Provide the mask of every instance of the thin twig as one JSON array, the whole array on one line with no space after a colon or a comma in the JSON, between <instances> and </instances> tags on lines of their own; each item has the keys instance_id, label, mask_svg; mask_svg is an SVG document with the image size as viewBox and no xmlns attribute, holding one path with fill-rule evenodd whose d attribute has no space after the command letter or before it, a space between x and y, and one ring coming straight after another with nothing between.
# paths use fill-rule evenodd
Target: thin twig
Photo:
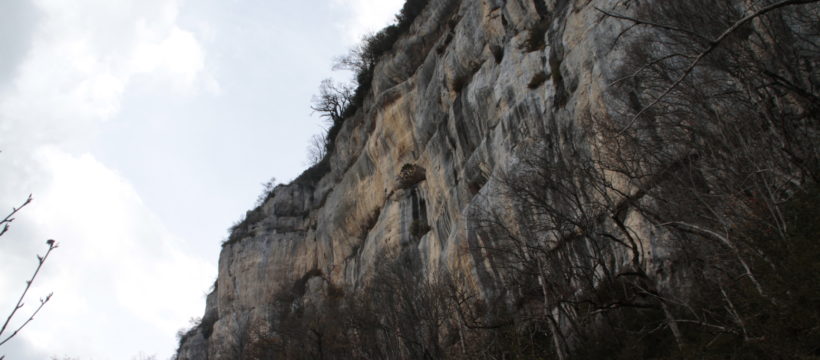
<instances>
[{"instance_id":1,"label":"thin twig","mask_svg":"<svg viewBox=\"0 0 820 360\"><path fill-rule=\"evenodd\" d=\"M52 297L53 293L48 293L50 294L43 299L40 299L40 304L38 307L25 322L18 327L13 333L6 338L0 342L0 347L12 338L24 327L33 320L35 316L44 306Z\"/></svg>"},{"instance_id":2,"label":"thin twig","mask_svg":"<svg viewBox=\"0 0 820 360\"><path fill-rule=\"evenodd\" d=\"M0 336L4 333L15 314L19 310L24 306L23 301L32 284L39 273L43 265L52 251L58 247L58 244L53 240L48 240L47 243L49 247L44 256L37 255L38 265L30 279L26 281L26 286L13 309L0 329ZM0 342L1 346L15 336L23 327L27 325L50 299L53 294L49 294L45 299L41 299L41 302L39 306L25 322L10 335Z\"/></svg>"},{"instance_id":3,"label":"thin twig","mask_svg":"<svg viewBox=\"0 0 820 360\"><path fill-rule=\"evenodd\" d=\"M0 237L7 232L10 226L10 223L14 221L14 215L20 210L31 202L33 198L31 194L29 194L26 200L18 207L14 207L11 213L6 216L3 220L0 220L0 225L3 225L3 227L0 231Z\"/></svg>"}]
</instances>

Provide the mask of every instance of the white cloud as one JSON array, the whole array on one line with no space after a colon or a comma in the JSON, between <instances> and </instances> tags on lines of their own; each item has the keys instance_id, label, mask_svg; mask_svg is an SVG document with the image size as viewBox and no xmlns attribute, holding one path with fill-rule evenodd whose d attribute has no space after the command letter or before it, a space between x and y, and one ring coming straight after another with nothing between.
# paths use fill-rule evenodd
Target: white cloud
<instances>
[{"instance_id":1,"label":"white cloud","mask_svg":"<svg viewBox=\"0 0 820 360\"><path fill-rule=\"evenodd\" d=\"M194 33L175 27L161 36L157 36L152 29L148 28L144 21L139 21L138 26L138 37L149 41L140 41L134 50L131 66L135 74L153 76L155 82L165 82L171 84L175 90L181 93L195 93L200 88L212 93L218 92L219 86L212 77L205 73L204 53ZM153 41L147 39L160 39Z\"/></svg>"},{"instance_id":2,"label":"white cloud","mask_svg":"<svg viewBox=\"0 0 820 360\"><path fill-rule=\"evenodd\" d=\"M375 32L390 24L394 21L394 15L398 13L404 3L404 0L333 0L336 4L353 9L353 18L346 22L343 26L351 42L357 43L364 35Z\"/></svg>"},{"instance_id":3,"label":"white cloud","mask_svg":"<svg viewBox=\"0 0 820 360\"><path fill-rule=\"evenodd\" d=\"M177 1L137 0L78 0L69 2L50 0L36 1L43 16L34 34L29 51L11 86L0 100L0 117L5 131L12 131L24 136L29 143L53 142L62 139L87 139L81 134L100 121L109 119L117 113L123 96L131 82L144 78L153 84L155 89L168 89L186 94L203 90L211 92L218 90L218 84L206 71L205 54L193 33L182 28L176 23ZM52 134L52 138L41 138L41 134ZM8 151L8 144L0 143Z\"/></svg>"},{"instance_id":4,"label":"white cloud","mask_svg":"<svg viewBox=\"0 0 820 360\"><path fill-rule=\"evenodd\" d=\"M36 200L20 214L11 232L0 239L0 294L18 294L35 261L34 254L45 250L44 240L52 236L63 244L53 255L30 293L28 311L37 298L54 290L55 296L39 316L15 340L15 354L30 353L14 360L39 359L41 355L68 355L85 359L128 358L140 350L165 356L174 350L176 329L187 323L187 318L202 313L203 294L217 274L214 266L185 252L185 242L170 232L141 199L130 182L89 155L89 147L105 122L116 118L131 86L149 84L152 91L183 95L217 91L219 86L207 70L206 54L195 35L177 23L179 1L147 0L36 0L40 20L33 27L29 45L10 83L0 92L0 181L0 211L8 210L32 192ZM0 295L0 314L6 314L15 299Z\"/></svg>"}]
</instances>

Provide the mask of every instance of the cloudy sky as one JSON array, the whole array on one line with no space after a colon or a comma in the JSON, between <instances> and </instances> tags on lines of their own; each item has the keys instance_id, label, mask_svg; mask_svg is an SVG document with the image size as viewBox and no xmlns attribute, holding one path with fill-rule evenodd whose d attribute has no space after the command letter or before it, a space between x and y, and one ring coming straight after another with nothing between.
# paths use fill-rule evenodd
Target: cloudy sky
<instances>
[{"instance_id":1,"label":"cloudy sky","mask_svg":"<svg viewBox=\"0 0 820 360\"><path fill-rule=\"evenodd\" d=\"M219 248L228 227L252 206L264 183L274 176L279 183L291 180L305 168L308 139L321 130L321 122L308 106L322 78L348 76L331 72L333 58L346 52L363 34L384 27L401 6L403 0L0 0L0 209L5 214L33 193L34 201L19 213L10 231L0 238L0 316L6 317L36 264L35 254L46 251L45 239L54 238L60 243L47 262L17 320L22 321L40 298L53 291L55 296L29 326L0 350L10 360L61 358L128 360L144 354L167 360L176 347L175 332L204 310L204 295L215 278Z\"/></svg>"}]
</instances>

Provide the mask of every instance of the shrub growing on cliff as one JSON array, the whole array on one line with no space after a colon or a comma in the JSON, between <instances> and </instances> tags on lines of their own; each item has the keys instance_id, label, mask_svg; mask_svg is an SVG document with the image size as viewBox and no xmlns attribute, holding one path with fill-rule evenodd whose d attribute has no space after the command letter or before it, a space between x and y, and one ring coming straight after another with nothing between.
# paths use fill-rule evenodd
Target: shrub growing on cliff
<instances>
[{"instance_id":1,"label":"shrub growing on cliff","mask_svg":"<svg viewBox=\"0 0 820 360\"><path fill-rule=\"evenodd\" d=\"M262 205L268 200L274 196L274 191L277 185L275 177L271 179L264 183L262 182L263 190L258 196L256 200L255 205L257 207Z\"/></svg>"},{"instance_id":2,"label":"shrub growing on cliff","mask_svg":"<svg viewBox=\"0 0 820 360\"><path fill-rule=\"evenodd\" d=\"M262 207L266 201L273 197L276 186L276 178L271 178L270 180L262 184L263 190L257 198L253 210L249 210L242 219L232 225L228 230L229 236L222 244L223 246L235 243L246 237L251 235L251 229L253 225L264 219L265 215Z\"/></svg>"},{"instance_id":3,"label":"shrub growing on cliff","mask_svg":"<svg viewBox=\"0 0 820 360\"><path fill-rule=\"evenodd\" d=\"M190 336L194 336L197 329L201 323L201 318L197 317L191 317L189 320L189 326L185 328L182 328L177 331L176 336L178 344L178 349L180 349L184 343Z\"/></svg>"}]
</instances>

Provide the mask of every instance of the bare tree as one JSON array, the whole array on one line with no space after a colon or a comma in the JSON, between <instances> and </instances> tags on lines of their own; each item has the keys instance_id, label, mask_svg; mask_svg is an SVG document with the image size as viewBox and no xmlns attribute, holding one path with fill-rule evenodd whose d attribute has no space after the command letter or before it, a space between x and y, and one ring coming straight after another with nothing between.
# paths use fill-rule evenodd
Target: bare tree
<instances>
[{"instance_id":1,"label":"bare tree","mask_svg":"<svg viewBox=\"0 0 820 360\"><path fill-rule=\"evenodd\" d=\"M319 90L319 95L313 97L311 108L313 111L317 112L331 124L342 123L345 109L349 106L353 93L352 87L344 84L334 82L333 80L328 78L322 81Z\"/></svg>"},{"instance_id":2,"label":"bare tree","mask_svg":"<svg viewBox=\"0 0 820 360\"><path fill-rule=\"evenodd\" d=\"M351 71L355 74L359 74L371 71L378 59L377 55L367 49L368 40L375 36L374 34L366 34L358 45L349 50L347 55L337 57L334 62L333 70L347 70Z\"/></svg>"}]
</instances>

